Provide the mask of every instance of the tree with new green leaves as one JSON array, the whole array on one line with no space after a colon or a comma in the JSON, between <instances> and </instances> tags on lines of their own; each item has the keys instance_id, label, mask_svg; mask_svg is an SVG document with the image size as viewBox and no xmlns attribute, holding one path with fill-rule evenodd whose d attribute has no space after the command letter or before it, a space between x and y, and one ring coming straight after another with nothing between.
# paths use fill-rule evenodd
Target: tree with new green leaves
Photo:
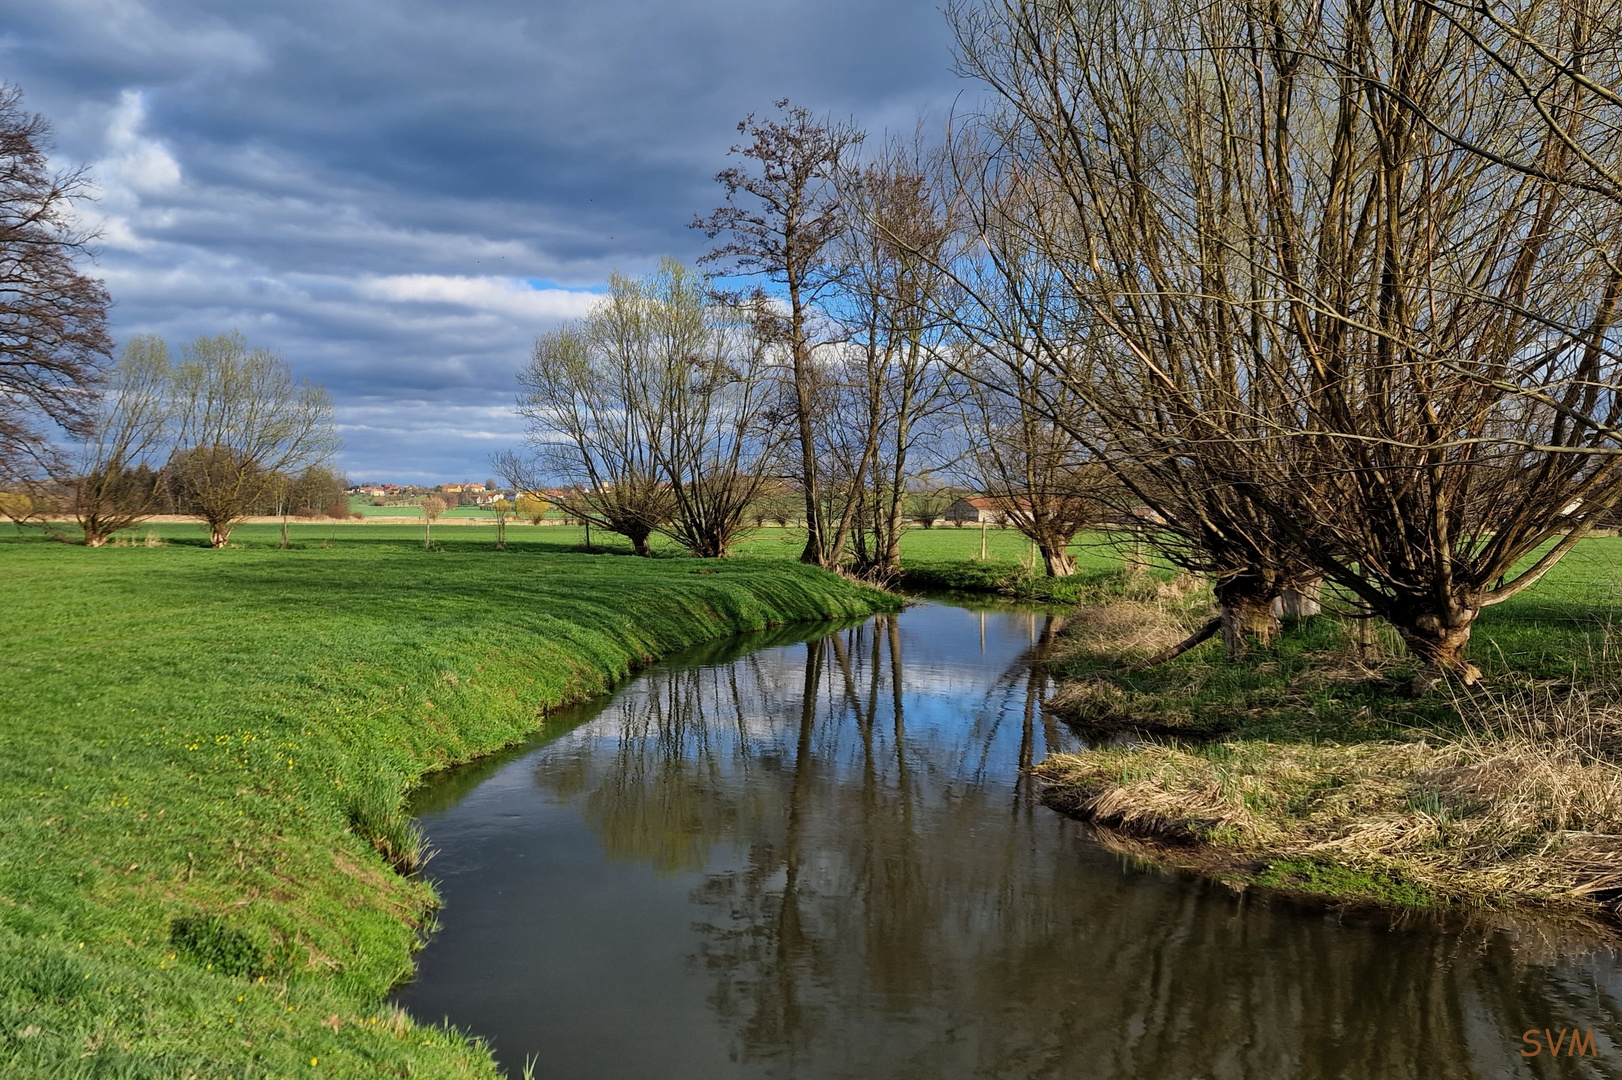
<instances>
[{"instance_id":1,"label":"tree with new green leaves","mask_svg":"<svg viewBox=\"0 0 1622 1080\"><path fill-rule=\"evenodd\" d=\"M173 417L174 370L165 341L154 335L137 335L124 345L87 428L70 458L75 473L66 483L70 491L70 506L87 546L101 547L114 532L134 526L155 511L160 492L157 454L164 445Z\"/></svg>"},{"instance_id":2,"label":"tree with new green leaves","mask_svg":"<svg viewBox=\"0 0 1622 1080\"><path fill-rule=\"evenodd\" d=\"M0 491L0 515L12 521L19 535L24 524L32 524L37 514L36 502L27 494L18 492Z\"/></svg>"},{"instance_id":3,"label":"tree with new green leaves","mask_svg":"<svg viewBox=\"0 0 1622 1080\"><path fill-rule=\"evenodd\" d=\"M723 557L744 529L749 509L766 482L778 437L768 418L773 400L773 348L759 336L755 312L714 298L698 275L670 259L642 280L612 275L609 293L584 318L542 336L520 378L524 391L518 409L528 423L533 457L497 456L498 465L521 490L545 478L567 484L555 500L569 515L629 538L637 555L651 555L651 534L662 531L700 557Z\"/></svg>"},{"instance_id":4,"label":"tree with new green leaves","mask_svg":"<svg viewBox=\"0 0 1622 1080\"><path fill-rule=\"evenodd\" d=\"M431 547L431 528L434 521L448 509L448 503L441 496L425 496L420 503L425 525L424 549L428 551Z\"/></svg>"},{"instance_id":5,"label":"tree with new green leaves","mask_svg":"<svg viewBox=\"0 0 1622 1080\"><path fill-rule=\"evenodd\" d=\"M497 533L496 548L501 551L506 549L506 526L507 520L514 511L514 505L503 497L496 497L489 505L489 509L495 517L497 526Z\"/></svg>"},{"instance_id":6,"label":"tree with new green leaves","mask_svg":"<svg viewBox=\"0 0 1622 1080\"><path fill-rule=\"evenodd\" d=\"M499 454L495 464L517 489L532 489L548 482L562 482L555 503L569 516L627 537L637 555L650 555L649 538L670 516L673 503L648 439L647 394L633 351L622 346L635 337L634 315L622 301L628 280L616 275L611 279L610 296L586 318L551 330L537 338L529 363L518 373L521 389L518 408L528 427L529 455Z\"/></svg>"},{"instance_id":7,"label":"tree with new green leaves","mask_svg":"<svg viewBox=\"0 0 1622 1080\"><path fill-rule=\"evenodd\" d=\"M236 332L200 338L188 345L174 375L178 439L168 470L179 504L205 520L213 547L225 547L234 526L272 492L282 476L327 461L339 446L330 397L321 386L295 379L285 360L267 349L250 347Z\"/></svg>"},{"instance_id":8,"label":"tree with new green leaves","mask_svg":"<svg viewBox=\"0 0 1622 1080\"><path fill-rule=\"evenodd\" d=\"M542 524L551 508L550 502L543 496L534 492L526 492L519 496L514 505L514 509L518 516L525 518L532 525L538 526Z\"/></svg>"},{"instance_id":9,"label":"tree with new green leaves","mask_svg":"<svg viewBox=\"0 0 1622 1080\"><path fill-rule=\"evenodd\" d=\"M758 333L759 319L751 310L716 300L699 276L672 259L665 259L655 273L635 283L630 295L636 305L640 338L634 347L649 393L647 438L673 502L670 520L660 530L699 557L724 557L744 531L750 509L770 481L768 474L780 441L768 417L773 402L773 349Z\"/></svg>"}]
</instances>

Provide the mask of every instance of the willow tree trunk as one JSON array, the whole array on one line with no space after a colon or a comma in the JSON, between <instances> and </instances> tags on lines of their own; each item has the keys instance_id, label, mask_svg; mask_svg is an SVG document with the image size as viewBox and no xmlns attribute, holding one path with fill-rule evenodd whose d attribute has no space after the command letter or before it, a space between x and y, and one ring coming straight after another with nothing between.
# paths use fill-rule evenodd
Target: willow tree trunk
<instances>
[{"instance_id":1,"label":"willow tree trunk","mask_svg":"<svg viewBox=\"0 0 1622 1080\"><path fill-rule=\"evenodd\" d=\"M1465 685L1472 685L1480 679L1481 673L1465 656L1474 622L1481 610L1480 597L1455 597L1448 600L1441 610L1426 610L1417 603L1407 610L1398 610L1388 614L1403 640L1422 664L1411 686L1415 695L1423 695L1446 678L1456 678Z\"/></svg>"},{"instance_id":2,"label":"willow tree trunk","mask_svg":"<svg viewBox=\"0 0 1622 1080\"><path fill-rule=\"evenodd\" d=\"M1134 540L1131 545L1121 550L1121 556L1124 572L1131 577L1144 573L1150 568L1151 564L1149 557L1145 554L1143 541L1139 540Z\"/></svg>"},{"instance_id":3,"label":"willow tree trunk","mask_svg":"<svg viewBox=\"0 0 1622 1080\"><path fill-rule=\"evenodd\" d=\"M1075 574L1075 563L1073 557L1067 552L1067 545L1062 542L1037 542L1047 576L1052 577L1067 577Z\"/></svg>"},{"instance_id":4,"label":"willow tree trunk","mask_svg":"<svg viewBox=\"0 0 1622 1080\"><path fill-rule=\"evenodd\" d=\"M1282 590L1276 575L1262 571L1247 569L1226 576L1218 581L1214 591L1220 608L1221 631L1227 658L1235 661L1244 657L1252 640L1263 646L1271 644L1280 633L1280 623L1274 609Z\"/></svg>"},{"instance_id":5,"label":"willow tree trunk","mask_svg":"<svg viewBox=\"0 0 1622 1080\"><path fill-rule=\"evenodd\" d=\"M1321 614L1322 610L1320 600L1322 579L1314 579L1285 589L1281 592L1277 605L1277 614L1284 617L1303 618Z\"/></svg>"},{"instance_id":6,"label":"willow tree trunk","mask_svg":"<svg viewBox=\"0 0 1622 1080\"><path fill-rule=\"evenodd\" d=\"M913 390L909 382L904 388L900 403L894 436L896 451L887 498L887 521L882 550L876 554L880 569L886 576L898 573L901 567L900 542L904 519L907 482L906 469L910 436Z\"/></svg>"},{"instance_id":7,"label":"willow tree trunk","mask_svg":"<svg viewBox=\"0 0 1622 1080\"><path fill-rule=\"evenodd\" d=\"M211 547L218 549L227 547L232 528L231 523L227 522L221 523L209 522Z\"/></svg>"},{"instance_id":8,"label":"willow tree trunk","mask_svg":"<svg viewBox=\"0 0 1622 1080\"><path fill-rule=\"evenodd\" d=\"M1354 639L1357 646L1360 660L1366 663L1375 660L1381 655L1382 651L1377 625L1374 616L1354 619Z\"/></svg>"}]
</instances>

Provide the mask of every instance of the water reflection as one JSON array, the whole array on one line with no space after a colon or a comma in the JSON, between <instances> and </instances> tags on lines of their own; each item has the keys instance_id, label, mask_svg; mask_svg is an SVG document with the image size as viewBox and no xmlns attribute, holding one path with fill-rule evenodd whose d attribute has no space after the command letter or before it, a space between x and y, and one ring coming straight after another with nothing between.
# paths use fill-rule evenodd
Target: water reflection
<instances>
[{"instance_id":1,"label":"water reflection","mask_svg":"<svg viewBox=\"0 0 1622 1080\"><path fill-rule=\"evenodd\" d=\"M1501 937L1340 923L1334 917L1124 865L1074 824L1039 806L1020 768L1076 741L1038 709L1047 681L1040 662L1058 625L1052 616L930 606L806 641L758 640L650 670L559 738L482 772L475 786L425 804L423 823L441 854L432 866L446 899L442 929L401 1000L419 1017L449 1019L489 1038L509 1068L534 1055L540 1077L1421 1077L1618 1075L1617 971L1611 957L1539 963ZM1525 1029L1594 1027L1597 1058L1522 1058Z\"/></svg>"}]
</instances>

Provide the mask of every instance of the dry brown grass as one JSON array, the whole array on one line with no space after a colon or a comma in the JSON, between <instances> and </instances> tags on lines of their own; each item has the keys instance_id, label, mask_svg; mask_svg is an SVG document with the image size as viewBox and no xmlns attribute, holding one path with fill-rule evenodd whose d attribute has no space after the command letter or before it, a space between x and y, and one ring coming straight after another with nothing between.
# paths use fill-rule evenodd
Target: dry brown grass
<instances>
[{"instance_id":1,"label":"dry brown grass","mask_svg":"<svg viewBox=\"0 0 1622 1080\"><path fill-rule=\"evenodd\" d=\"M1622 697L1522 684L1457 700L1466 731L1444 741L1376 742L1347 745L1225 742L1198 747L1157 744L1050 758L1037 769L1050 783L1049 799L1061 809L1134 835L1208 848L1254 870L1283 859L1330 865L1414 886L1433 900L1480 905L1532 902L1556 905L1617 907L1622 898Z\"/></svg>"},{"instance_id":2,"label":"dry brown grass","mask_svg":"<svg viewBox=\"0 0 1622 1080\"><path fill-rule=\"evenodd\" d=\"M1065 681L1043 706L1069 721L1093 728L1133 728L1166 731L1181 729L1191 718L1175 710L1168 712L1156 703L1146 703L1123 689L1112 678L1113 671L1142 661L1182 642L1209 614L1209 593L1204 581L1184 575L1167 582L1144 576L1134 595L1078 607L1069 614L1051 661L1068 669ZM1192 667L1183 674L1197 681L1203 673ZM1090 669L1099 673L1093 677L1085 673Z\"/></svg>"},{"instance_id":3,"label":"dry brown grass","mask_svg":"<svg viewBox=\"0 0 1622 1080\"><path fill-rule=\"evenodd\" d=\"M1207 737L1264 725L1280 733L1306 720L1330 738L1381 726L1388 733L1401 722L1388 710L1358 709L1358 702L1405 694L1403 671L1412 664L1394 631L1382 624L1365 636L1356 632L1367 624L1325 615L1311 619L1306 642L1292 632L1294 647L1259 653L1242 663L1222 663L1215 638L1171 662L1146 664L1206 624L1214 611L1208 588L1193 578L1166 583L1161 594L1081 606L1072 614L1050 661L1062 685L1044 704L1052 714L1090 730Z\"/></svg>"},{"instance_id":4,"label":"dry brown grass","mask_svg":"<svg viewBox=\"0 0 1622 1080\"><path fill-rule=\"evenodd\" d=\"M1064 652L1072 655L1107 656L1123 661L1151 656L1177 644L1188 636L1189 630L1177 611L1165 604L1133 600L1120 600L1112 603L1077 608L1067 619L1063 635Z\"/></svg>"}]
</instances>

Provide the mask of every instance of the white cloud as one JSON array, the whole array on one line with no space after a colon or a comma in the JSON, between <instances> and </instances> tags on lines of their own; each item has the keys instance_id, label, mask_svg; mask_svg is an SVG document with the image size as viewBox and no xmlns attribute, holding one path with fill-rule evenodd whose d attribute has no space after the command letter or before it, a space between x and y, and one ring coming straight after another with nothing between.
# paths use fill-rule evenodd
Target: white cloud
<instances>
[{"instance_id":1,"label":"white cloud","mask_svg":"<svg viewBox=\"0 0 1622 1080\"><path fill-rule=\"evenodd\" d=\"M537 289L520 279L492 276L458 276L423 274L411 274L369 278L362 281L357 290L364 297L396 303L449 304L519 319L556 320L583 316L599 297L589 292L560 289Z\"/></svg>"},{"instance_id":2,"label":"white cloud","mask_svg":"<svg viewBox=\"0 0 1622 1080\"><path fill-rule=\"evenodd\" d=\"M144 251L153 243L145 234L171 222L173 214L166 210L146 210L143 205L148 198L172 195L184 186L181 165L162 142L143 133L147 110L141 91L126 89L108 115L103 134L104 155L91 168L96 184L97 203L84 211L106 246L124 251Z\"/></svg>"},{"instance_id":3,"label":"white cloud","mask_svg":"<svg viewBox=\"0 0 1622 1080\"><path fill-rule=\"evenodd\" d=\"M182 178L179 164L162 143L141 133L147 116L142 91L125 89L121 94L119 103L112 112L107 127L107 142L112 154L99 163L96 171L99 176L120 179L138 194L166 192L179 186Z\"/></svg>"}]
</instances>

